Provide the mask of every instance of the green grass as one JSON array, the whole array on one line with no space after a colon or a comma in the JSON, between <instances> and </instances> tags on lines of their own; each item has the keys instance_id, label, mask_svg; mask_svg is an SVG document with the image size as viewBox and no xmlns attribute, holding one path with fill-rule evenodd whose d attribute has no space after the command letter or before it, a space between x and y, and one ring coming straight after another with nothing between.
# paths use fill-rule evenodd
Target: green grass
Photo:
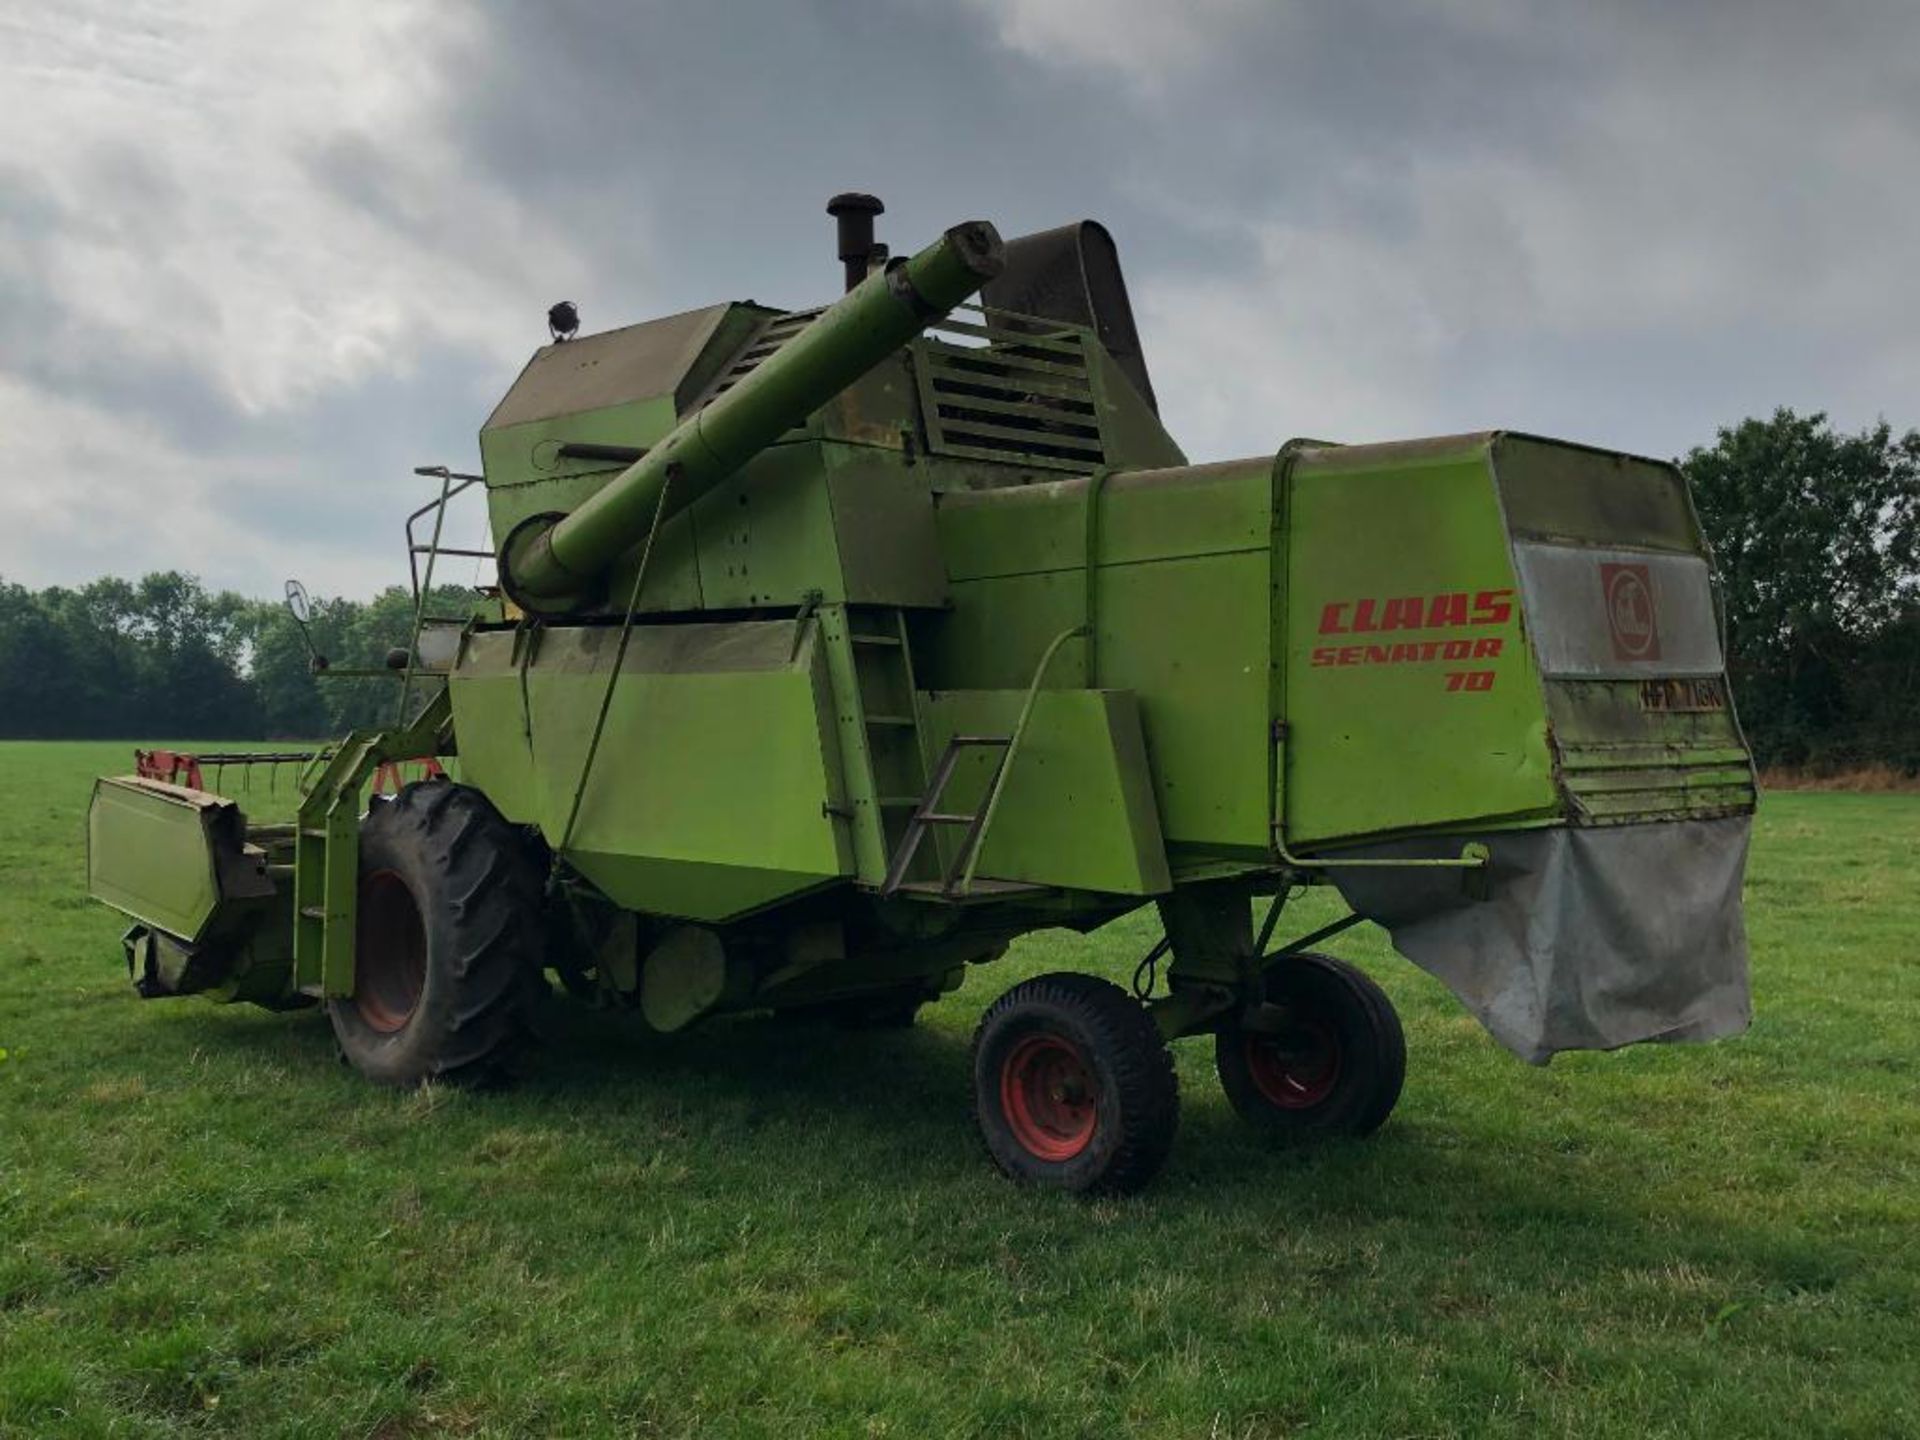
<instances>
[{"instance_id":1,"label":"green grass","mask_svg":"<svg viewBox=\"0 0 1920 1440\"><path fill-rule=\"evenodd\" d=\"M1400 1111L1374 1140L1305 1153L1270 1152L1241 1131L1221 1099L1203 1041L1177 1046L1186 1113L1173 1161L1145 1196L1096 1204L1013 1189L985 1164L967 1114L966 1042L982 1006L1021 975L1070 964L1122 977L1154 935L1145 917L1087 939L1035 937L903 1033L869 1038L747 1020L661 1040L628 1019L566 1010L527 1081L504 1093L381 1093L337 1066L324 1018L135 998L120 969L116 917L83 900L81 819L91 773L125 767L123 745L0 745L0 1434L460 1435L1889 1436L1920 1432L1920 895L1920 796L1778 795L1764 808L1748 896L1758 1020L1748 1037L1707 1047L1645 1047L1530 1069L1505 1056L1436 984L1361 930L1334 943L1385 982L1407 1021L1412 1071Z\"/></svg>"}]
</instances>

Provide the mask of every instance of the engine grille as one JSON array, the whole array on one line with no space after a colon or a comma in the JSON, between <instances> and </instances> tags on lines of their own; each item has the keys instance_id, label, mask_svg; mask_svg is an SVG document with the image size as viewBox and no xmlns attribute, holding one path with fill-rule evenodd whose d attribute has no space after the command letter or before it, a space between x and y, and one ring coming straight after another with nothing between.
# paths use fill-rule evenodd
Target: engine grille
<instances>
[{"instance_id":1,"label":"engine grille","mask_svg":"<svg viewBox=\"0 0 1920 1440\"><path fill-rule=\"evenodd\" d=\"M967 306L932 328L912 346L929 450L933 453L1004 462L1088 474L1107 463L1100 421L1101 407L1086 358L1090 332L1048 321Z\"/></svg>"},{"instance_id":2,"label":"engine grille","mask_svg":"<svg viewBox=\"0 0 1920 1440\"><path fill-rule=\"evenodd\" d=\"M781 313L770 317L689 409L689 413L705 407L746 378L764 361L821 315L826 307L818 307L813 309Z\"/></svg>"},{"instance_id":3,"label":"engine grille","mask_svg":"<svg viewBox=\"0 0 1920 1440\"><path fill-rule=\"evenodd\" d=\"M910 345L929 453L1002 462L1079 474L1092 473L1107 463L1100 418L1103 409L1086 355L1092 332L1044 320L968 305L931 327ZM727 393L824 312L823 307L771 316L688 410L692 414Z\"/></svg>"}]
</instances>

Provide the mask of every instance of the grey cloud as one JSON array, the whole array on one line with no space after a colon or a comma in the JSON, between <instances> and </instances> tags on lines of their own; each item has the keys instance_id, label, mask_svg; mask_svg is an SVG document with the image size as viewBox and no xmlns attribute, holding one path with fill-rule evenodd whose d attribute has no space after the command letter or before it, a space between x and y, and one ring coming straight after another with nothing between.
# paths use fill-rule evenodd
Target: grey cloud
<instances>
[{"instance_id":1,"label":"grey cloud","mask_svg":"<svg viewBox=\"0 0 1920 1440\"><path fill-rule=\"evenodd\" d=\"M13 22L0 85L52 99L57 122L0 137L0 490L22 500L0 571L41 582L183 560L218 582L265 589L287 567L321 590L364 588L403 574L397 523L420 495L406 468L425 459L472 464L473 433L563 295L598 329L730 296L810 304L836 288L825 197L850 186L885 197L882 237L903 248L973 214L1017 232L1095 214L1118 235L1168 421L1198 457L1262 449L1296 432L1358 439L1505 423L1666 454L1777 403L1918 423L1920 292L1911 275L1920 219L1920 17L1908 3L1535 6L1516 0L1446 0L1431 6L1214 0L1175 8L1139 0L802 0L750 5L495 3L459 13L417 3L303 14L293 38L260 0L158 6L149 40L99 42L51 2ZM160 487L181 514L144 528L126 513ZM199 90L174 79L194 47L227 82ZM72 0L100 26L112 22L111 0Z\"/></svg>"}]
</instances>

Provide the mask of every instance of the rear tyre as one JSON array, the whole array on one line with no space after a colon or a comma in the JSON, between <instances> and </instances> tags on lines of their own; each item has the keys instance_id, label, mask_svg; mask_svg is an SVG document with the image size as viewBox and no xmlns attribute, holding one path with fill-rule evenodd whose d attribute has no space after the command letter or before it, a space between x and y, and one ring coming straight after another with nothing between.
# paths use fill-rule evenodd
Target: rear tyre
<instances>
[{"instance_id":1,"label":"rear tyre","mask_svg":"<svg viewBox=\"0 0 1920 1440\"><path fill-rule=\"evenodd\" d=\"M361 826L354 994L327 1007L343 1057L368 1078L385 1085L410 1086L434 1079L475 1082L496 1074L523 1041L543 970L540 876L522 836L474 789L436 780L408 785L389 801L376 800Z\"/></svg>"},{"instance_id":2,"label":"rear tyre","mask_svg":"<svg viewBox=\"0 0 1920 1440\"><path fill-rule=\"evenodd\" d=\"M976 1119L992 1161L1011 1179L1081 1193L1127 1193L1140 1189L1161 1169L1171 1149L1178 1122L1177 1084L1168 1047L1152 1017L1136 999L1105 979L1079 974L1056 972L1014 986L987 1011L975 1034L972 1059Z\"/></svg>"},{"instance_id":3,"label":"rear tyre","mask_svg":"<svg viewBox=\"0 0 1920 1440\"><path fill-rule=\"evenodd\" d=\"M1383 1124L1397 1103L1404 1081L1406 1061L1404 1034L1397 1013L1381 988L1360 970L1329 956L1307 953L1284 957L1265 972L1266 1000L1286 1013L1282 1028L1269 1032L1231 1026L1216 1035L1216 1064L1227 1098L1241 1118L1259 1130L1279 1138L1369 1135Z\"/></svg>"}]
</instances>

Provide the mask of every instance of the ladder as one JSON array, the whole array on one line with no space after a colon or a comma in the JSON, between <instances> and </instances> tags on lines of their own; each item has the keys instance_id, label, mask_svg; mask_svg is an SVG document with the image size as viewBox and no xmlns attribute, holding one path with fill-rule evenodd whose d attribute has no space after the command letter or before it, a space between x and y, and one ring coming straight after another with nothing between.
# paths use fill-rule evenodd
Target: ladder
<instances>
[{"instance_id":1,"label":"ladder","mask_svg":"<svg viewBox=\"0 0 1920 1440\"><path fill-rule=\"evenodd\" d=\"M974 880L980 848L1000 800L1009 770L1029 726L1041 688L1056 656L1068 641L1089 635L1088 626L1078 625L1061 632L1046 647L1033 674L1010 735L953 735L922 797L914 807L905 832L895 852L880 892L885 897L902 890L931 891L948 900L1024 893L1046 888L1005 880ZM997 748L1000 753L990 773L979 809L970 813L941 811L940 807L946 788L962 756L968 749ZM931 827L963 825L967 829L937 885L907 885L906 875Z\"/></svg>"},{"instance_id":2,"label":"ladder","mask_svg":"<svg viewBox=\"0 0 1920 1440\"><path fill-rule=\"evenodd\" d=\"M997 748L1001 751L986 786L986 798L996 795L1013 746L1014 736L955 735L951 738L924 795L917 801L880 891L883 898L900 890L926 836L933 826L966 826L965 833L937 885L941 894L951 898L957 893L963 872L968 871L985 827L989 807L985 800L974 813L942 812L938 807L962 755L969 749Z\"/></svg>"},{"instance_id":3,"label":"ladder","mask_svg":"<svg viewBox=\"0 0 1920 1440\"><path fill-rule=\"evenodd\" d=\"M359 831L362 791L381 765L432 757L446 750L443 733L451 724L450 693L443 687L407 725L393 729L353 731L329 754L317 777L301 776L305 796L297 812L293 882L293 950L295 986L300 993L317 998L341 998L352 992L359 875Z\"/></svg>"},{"instance_id":4,"label":"ladder","mask_svg":"<svg viewBox=\"0 0 1920 1440\"><path fill-rule=\"evenodd\" d=\"M316 998L341 996L351 991L358 880L358 837L361 782L378 765L382 732L355 731L339 746L299 809L295 833L294 892L294 976L299 992Z\"/></svg>"},{"instance_id":5,"label":"ladder","mask_svg":"<svg viewBox=\"0 0 1920 1440\"><path fill-rule=\"evenodd\" d=\"M839 813L848 825L855 854L855 869L863 885L878 887L889 872L889 860L903 840L926 783L929 764L917 718L915 682L904 614L900 610L828 605L818 611L835 699L848 810Z\"/></svg>"}]
</instances>

